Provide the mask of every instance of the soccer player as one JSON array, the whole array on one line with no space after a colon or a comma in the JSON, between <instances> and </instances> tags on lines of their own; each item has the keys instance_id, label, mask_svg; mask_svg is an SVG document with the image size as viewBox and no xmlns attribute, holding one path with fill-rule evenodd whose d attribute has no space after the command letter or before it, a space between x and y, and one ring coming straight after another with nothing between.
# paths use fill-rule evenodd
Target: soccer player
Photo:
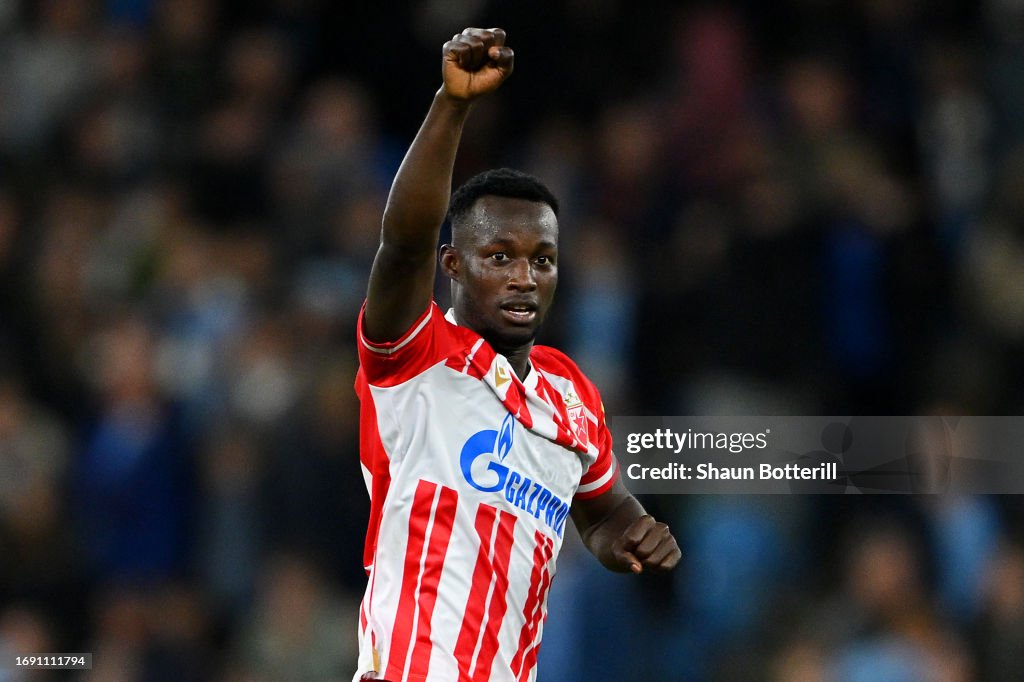
<instances>
[{"instance_id":1,"label":"soccer player","mask_svg":"<svg viewBox=\"0 0 1024 682\"><path fill-rule=\"evenodd\" d=\"M452 169L463 125L476 99L496 89L513 71L513 54L501 29L467 29L443 45L443 83L393 182L383 219L382 234L358 327L360 368L355 385L361 401L361 462L372 504L364 558L369 581L360 609L360 658L355 680L421 681L533 681L550 584L567 519L571 517L588 549L609 569L622 572L665 571L677 565L681 553L667 526L654 520L620 482L599 392L570 359L555 349L533 344L555 293L558 264L558 202L548 189L532 176L509 170L488 171L470 180L450 198ZM452 287L453 309L444 314L432 299L436 263L435 246L448 208L453 242L441 247L439 262Z\"/></svg>"}]
</instances>

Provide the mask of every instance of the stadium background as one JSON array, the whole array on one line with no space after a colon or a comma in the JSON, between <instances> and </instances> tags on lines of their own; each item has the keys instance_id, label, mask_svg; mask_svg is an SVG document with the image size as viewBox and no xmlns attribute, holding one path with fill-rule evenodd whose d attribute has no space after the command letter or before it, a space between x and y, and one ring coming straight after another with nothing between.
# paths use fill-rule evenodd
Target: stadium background
<instances>
[{"instance_id":1,"label":"stadium background","mask_svg":"<svg viewBox=\"0 0 1024 682\"><path fill-rule=\"evenodd\" d=\"M161 0L4 0L0 2L0 652L91 651L96 665L87 680L345 680L352 671L367 501L357 465L353 331L388 183L439 82L439 45L464 25L504 26L518 55L514 78L476 110L459 154L457 181L494 164L521 167L546 179L563 200L562 286L545 342L565 348L602 387L609 414L1011 414L1024 408L1024 4L1018 0L799 0L690 4L643 0L345 2ZM1015 497L662 497L645 500L675 530L686 558L670 578L611 576L569 541L553 588L540 680L1012 680L1024 669L1024 559L1020 499ZM3 668L0 680L50 679Z\"/></svg>"}]
</instances>

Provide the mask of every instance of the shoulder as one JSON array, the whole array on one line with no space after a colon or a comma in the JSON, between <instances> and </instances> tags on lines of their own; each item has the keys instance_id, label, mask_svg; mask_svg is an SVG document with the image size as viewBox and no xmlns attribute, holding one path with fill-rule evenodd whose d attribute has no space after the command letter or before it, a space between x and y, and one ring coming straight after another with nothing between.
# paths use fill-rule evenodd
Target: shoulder
<instances>
[{"instance_id":1,"label":"shoulder","mask_svg":"<svg viewBox=\"0 0 1024 682\"><path fill-rule=\"evenodd\" d=\"M566 353L549 346L537 345L531 350L530 359L538 370L547 374L551 374L571 380L577 390L583 393L582 397L589 402L593 401L600 405L600 395L598 389L582 370Z\"/></svg>"},{"instance_id":2,"label":"shoulder","mask_svg":"<svg viewBox=\"0 0 1024 682\"><path fill-rule=\"evenodd\" d=\"M397 340L382 343L371 341L363 332L365 305L359 316L357 327L359 360L365 382L380 387L390 387L407 381L448 358L462 354L475 343L475 334L449 320L434 301Z\"/></svg>"},{"instance_id":3,"label":"shoulder","mask_svg":"<svg viewBox=\"0 0 1024 682\"><path fill-rule=\"evenodd\" d=\"M544 371L552 371L556 369L562 369L569 373L584 376L583 372L573 360L565 353L553 347L541 345L536 345L531 349L530 356L531 361L539 368Z\"/></svg>"}]
</instances>

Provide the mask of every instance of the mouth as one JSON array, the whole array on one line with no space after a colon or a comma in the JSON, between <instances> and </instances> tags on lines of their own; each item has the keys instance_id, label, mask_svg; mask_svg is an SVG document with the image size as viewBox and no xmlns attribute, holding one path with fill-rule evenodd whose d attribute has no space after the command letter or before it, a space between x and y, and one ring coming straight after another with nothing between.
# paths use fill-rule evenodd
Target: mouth
<instances>
[{"instance_id":1,"label":"mouth","mask_svg":"<svg viewBox=\"0 0 1024 682\"><path fill-rule=\"evenodd\" d=\"M537 303L530 301L517 301L504 303L499 306L505 319L517 325L526 325L531 324L536 320L537 312Z\"/></svg>"}]
</instances>

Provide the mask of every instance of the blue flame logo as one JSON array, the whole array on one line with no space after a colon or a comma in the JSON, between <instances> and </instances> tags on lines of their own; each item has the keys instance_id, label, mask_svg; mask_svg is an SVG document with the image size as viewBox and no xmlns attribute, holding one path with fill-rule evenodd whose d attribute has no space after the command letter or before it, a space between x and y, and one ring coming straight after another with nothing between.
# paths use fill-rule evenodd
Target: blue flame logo
<instances>
[{"instance_id":1,"label":"blue flame logo","mask_svg":"<svg viewBox=\"0 0 1024 682\"><path fill-rule=\"evenodd\" d=\"M480 431L472 435L463 446L460 456L460 465L462 472L468 483L476 489L483 492L495 492L503 489L510 470L503 463L513 445L515 420L510 412L505 417L498 430L489 429ZM477 458L488 455L496 457L497 461L490 461L485 469L495 473L495 482L490 485L484 485L473 478L472 465Z\"/></svg>"}]
</instances>

